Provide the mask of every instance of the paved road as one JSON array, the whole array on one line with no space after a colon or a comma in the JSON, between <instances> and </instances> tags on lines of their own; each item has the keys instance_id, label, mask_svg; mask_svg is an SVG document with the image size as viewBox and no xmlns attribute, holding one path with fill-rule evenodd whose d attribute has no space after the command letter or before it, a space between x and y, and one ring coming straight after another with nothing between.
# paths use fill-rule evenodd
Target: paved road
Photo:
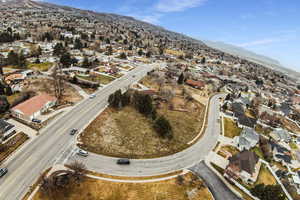
<instances>
[{"instance_id":1,"label":"paved road","mask_svg":"<svg viewBox=\"0 0 300 200\"><path fill-rule=\"evenodd\" d=\"M212 193L215 199L216 200L242 200L236 196L219 178L210 168L206 166L206 165L203 161L190 168L190 170L191 170L203 179L208 187Z\"/></svg>"},{"instance_id":2,"label":"paved road","mask_svg":"<svg viewBox=\"0 0 300 200\"><path fill-rule=\"evenodd\" d=\"M60 117L44 129L40 131L41 135L37 138L29 145L21 151L12 159L2 165L1 167L6 167L10 170L7 175L0 179L0 200L12 200L21 199L28 190L29 188L43 171L54 164L60 157L69 148L69 144L74 140L74 136L70 136L69 132L71 128L77 128L79 129L83 127L102 109L106 106L108 96L116 90L127 86L143 77L148 71L152 70L153 66L147 65L141 65L121 78L97 92L96 98L84 100L69 112Z\"/></svg>"},{"instance_id":3,"label":"paved road","mask_svg":"<svg viewBox=\"0 0 300 200\"><path fill-rule=\"evenodd\" d=\"M89 169L95 171L108 174L122 176L150 176L162 174L178 170L187 168L193 166L206 157L216 144L220 133L219 114L219 97L225 96L221 94L215 96L211 98L208 117L208 125L205 133L199 141L187 149L178 153L168 156L159 158L151 159L135 159L131 160L131 164L127 166L116 165L117 158L113 158L105 156L95 154L91 153L88 157L84 158L75 155L69 159L69 163L73 160L81 160L87 165Z\"/></svg>"}]
</instances>

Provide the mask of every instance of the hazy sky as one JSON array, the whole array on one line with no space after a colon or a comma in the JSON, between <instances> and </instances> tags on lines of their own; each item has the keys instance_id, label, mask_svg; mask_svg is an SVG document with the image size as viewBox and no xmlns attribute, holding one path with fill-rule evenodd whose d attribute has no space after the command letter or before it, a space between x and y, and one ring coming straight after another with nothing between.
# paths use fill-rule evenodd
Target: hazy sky
<instances>
[{"instance_id":1,"label":"hazy sky","mask_svg":"<svg viewBox=\"0 0 300 200\"><path fill-rule=\"evenodd\" d=\"M285 65L300 72L300 0L46 0L54 3L67 5L75 7L103 12L117 13L130 16L165 27L165 28L191 36L195 38L219 41L240 46L261 54L269 56L280 61Z\"/></svg>"}]
</instances>

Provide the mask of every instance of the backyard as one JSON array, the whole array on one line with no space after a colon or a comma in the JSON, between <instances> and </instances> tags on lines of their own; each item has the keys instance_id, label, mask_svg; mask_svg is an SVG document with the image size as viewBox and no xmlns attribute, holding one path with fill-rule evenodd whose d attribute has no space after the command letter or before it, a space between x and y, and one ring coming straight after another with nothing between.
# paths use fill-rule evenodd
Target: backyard
<instances>
[{"instance_id":1,"label":"backyard","mask_svg":"<svg viewBox=\"0 0 300 200\"><path fill-rule=\"evenodd\" d=\"M188 174L182 176L182 180L180 182L175 178L163 181L156 182L140 183L125 183L113 182L101 180L94 179L88 177L84 178L83 182L77 184L73 184L68 191L58 192L55 193L55 199L66 200L94 200L98 199L109 200L141 200L139 199L148 200L170 199L175 200L211 200L213 199L208 189L204 186L202 181L192 174L188 172ZM33 198L33 200L51 200L46 196L40 191L38 191Z\"/></svg>"},{"instance_id":2,"label":"backyard","mask_svg":"<svg viewBox=\"0 0 300 200\"><path fill-rule=\"evenodd\" d=\"M42 78L36 78L32 79L29 79L27 84L23 88L29 91L33 91L37 93L38 94L45 93L55 96L54 85L54 80L50 79ZM62 102L71 102L75 103L80 101L82 98L82 96L77 92L78 91L68 84L64 83L63 86L63 93Z\"/></svg>"},{"instance_id":3,"label":"backyard","mask_svg":"<svg viewBox=\"0 0 300 200\"><path fill-rule=\"evenodd\" d=\"M223 120L224 118L224 128L225 134L223 134L227 137L234 138L235 136L239 136L242 130L242 129L237 126L236 121L235 123L232 119L224 117Z\"/></svg>"}]
</instances>

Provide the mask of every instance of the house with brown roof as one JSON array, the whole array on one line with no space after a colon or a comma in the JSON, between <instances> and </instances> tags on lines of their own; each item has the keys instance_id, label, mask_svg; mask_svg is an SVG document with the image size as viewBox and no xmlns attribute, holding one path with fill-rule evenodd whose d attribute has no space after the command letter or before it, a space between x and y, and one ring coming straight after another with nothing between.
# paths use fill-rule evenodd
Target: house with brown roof
<instances>
[{"instance_id":1,"label":"house with brown roof","mask_svg":"<svg viewBox=\"0 0 300 200\"><path fill-rule=\"evenodd\" d=\"M196 81L189 79L187 81L186 79L186 84L192 87L199 89L204 88L205 84L204 82L200 81Z\"/></svg>"},{"instance_id":2,"label":"house with brown roof","mask_svg":"<svg viewBox=\"0 0 300 200\"><path fill-rule=\"evenodd\" d=\"M257 179L259 172L261 164L261 162L259 162L259 157L253 152L246 150L229 158L229 163L227 167L226 168L224 176L227 177L232 178L237 180L240 179L246 183L254 183Z\"/></svg>"},{"instance_id":3,"label":"house with brown roof","mask_svg":"<svg viewBox=\"0 0 300 200\"><path fill-rule=\"evenodd\" d=\"M44 112L45 112L55 105L57 101L56 97L51 96L47 94L43 94L36 96L29 99L19 104L11 109L11 112L13 116L27 121L32 121L32 119L36 119Z\"/></svg>"}]
</instances>

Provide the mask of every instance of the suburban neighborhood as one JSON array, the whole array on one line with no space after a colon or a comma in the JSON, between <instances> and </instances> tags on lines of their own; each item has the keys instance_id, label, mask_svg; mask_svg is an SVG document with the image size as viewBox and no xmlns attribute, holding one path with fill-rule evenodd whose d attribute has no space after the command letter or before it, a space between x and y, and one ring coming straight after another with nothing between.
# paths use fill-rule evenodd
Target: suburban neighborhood
<instances>
[{"instance_id":1,"label":"suburban neighborhood","mask_svg":"<svg viewBox=\"0 0 300 200\"><path fill-rule=\"evenodd\" d=\"M140 199L217 200L229 199L262 200L294 200L300 199L300 85L298 80L286 74L255 62L214 49L197 40L132 18L111 14L104 14L29 0L19 0L8 4L0 3L0 182L0 199L47 200L115 199L122 200Z\"/></svg>"}]
</instances>

